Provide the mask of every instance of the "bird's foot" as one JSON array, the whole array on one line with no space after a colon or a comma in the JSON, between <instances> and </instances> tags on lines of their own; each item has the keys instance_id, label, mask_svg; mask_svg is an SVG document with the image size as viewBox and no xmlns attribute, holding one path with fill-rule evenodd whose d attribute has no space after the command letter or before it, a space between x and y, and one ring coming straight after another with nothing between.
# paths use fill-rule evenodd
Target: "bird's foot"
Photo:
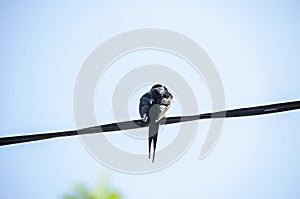
<instances>
[{"instance_id":1,"label":"bird's foot","mask_svg":"<svg viewBox=\"0 0 300 199\"><path fill-rule=\"evenodd\" d=\"M145 122L147 122L148 118L149 117L145 114L144 113L142 120Z\"/></svg>"}]
</instances>

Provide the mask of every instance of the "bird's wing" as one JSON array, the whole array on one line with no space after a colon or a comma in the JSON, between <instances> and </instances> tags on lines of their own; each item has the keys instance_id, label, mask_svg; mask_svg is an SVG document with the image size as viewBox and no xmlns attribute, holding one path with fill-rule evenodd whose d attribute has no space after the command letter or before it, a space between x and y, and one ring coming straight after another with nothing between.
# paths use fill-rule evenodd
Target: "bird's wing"
<instances>
[{"instance_id":1,"label":"bird's wing","mask_svg":"<svg viewBox=\"0 0 300 199\"><path fill-rule=\"evenodd\" d=\"M141 117L143 117L145 113L147 116L150 107L152 103L149 93L147 93L143 95L140 99L139 110Z\"/></svg>"}]
</instances>

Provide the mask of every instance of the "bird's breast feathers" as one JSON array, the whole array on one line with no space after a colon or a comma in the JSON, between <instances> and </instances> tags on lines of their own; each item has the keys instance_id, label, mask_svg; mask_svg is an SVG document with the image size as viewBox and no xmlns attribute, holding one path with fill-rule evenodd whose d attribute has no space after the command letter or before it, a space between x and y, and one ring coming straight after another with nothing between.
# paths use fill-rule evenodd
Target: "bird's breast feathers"
<instances>
[{"instance_id":1,"label":"bird's breast feathers","mask_svg":"<svg viewBox=\"0 0 300 199\"><path fill-rule=\"evenodd\" d=\"M170 107L170 105L159 105L157 108L157 116L156 114L155 122L159 122L163 117L165 117L166 114Z\"/></svg>"}]
</instances>

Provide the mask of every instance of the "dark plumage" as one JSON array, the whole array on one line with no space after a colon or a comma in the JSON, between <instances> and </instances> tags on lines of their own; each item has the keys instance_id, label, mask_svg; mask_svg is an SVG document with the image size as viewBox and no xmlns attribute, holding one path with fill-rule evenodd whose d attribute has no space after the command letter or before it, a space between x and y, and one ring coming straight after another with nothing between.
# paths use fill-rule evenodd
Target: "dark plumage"
<instances>
[{"instance_id":1,"label":"dark plumage","mask_svg":"<svg viewBox=\"0 0 300 199\"><path fill-rule=\"evenodd\" d=\"M173 97L166 87L160 84L155 84L148 93L146 93L141 97L139 107L139 111L142 118L144 122L149 122L149 133L148 137L149 147L149 158L150 160L151 147L153 141L153 157L152 162L154 162L156 147L158 133L160 120L164 117L170 106L173 101Z\"/></svg>"}]
</instances>

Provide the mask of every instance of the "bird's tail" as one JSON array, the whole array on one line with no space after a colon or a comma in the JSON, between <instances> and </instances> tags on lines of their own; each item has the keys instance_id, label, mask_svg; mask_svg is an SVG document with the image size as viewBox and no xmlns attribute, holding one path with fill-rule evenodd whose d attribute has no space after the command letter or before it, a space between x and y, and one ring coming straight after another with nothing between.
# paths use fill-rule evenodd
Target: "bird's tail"
<instances>
[{"instance_id":1,"label":"bird's tail","mask_svg":"<svg viewBox=\"0 0 300 199\"><path fill-rule=\"evenodd\" d=\"M158 133L159 127L159 123L154 122L150 124L149 129L149 136L148 140L149 144L149 160L150 158L151 148L152 142L153 140L153 157L152 162L154 162L156 148L157 140Z\"/></svg>"}]
</instances>

